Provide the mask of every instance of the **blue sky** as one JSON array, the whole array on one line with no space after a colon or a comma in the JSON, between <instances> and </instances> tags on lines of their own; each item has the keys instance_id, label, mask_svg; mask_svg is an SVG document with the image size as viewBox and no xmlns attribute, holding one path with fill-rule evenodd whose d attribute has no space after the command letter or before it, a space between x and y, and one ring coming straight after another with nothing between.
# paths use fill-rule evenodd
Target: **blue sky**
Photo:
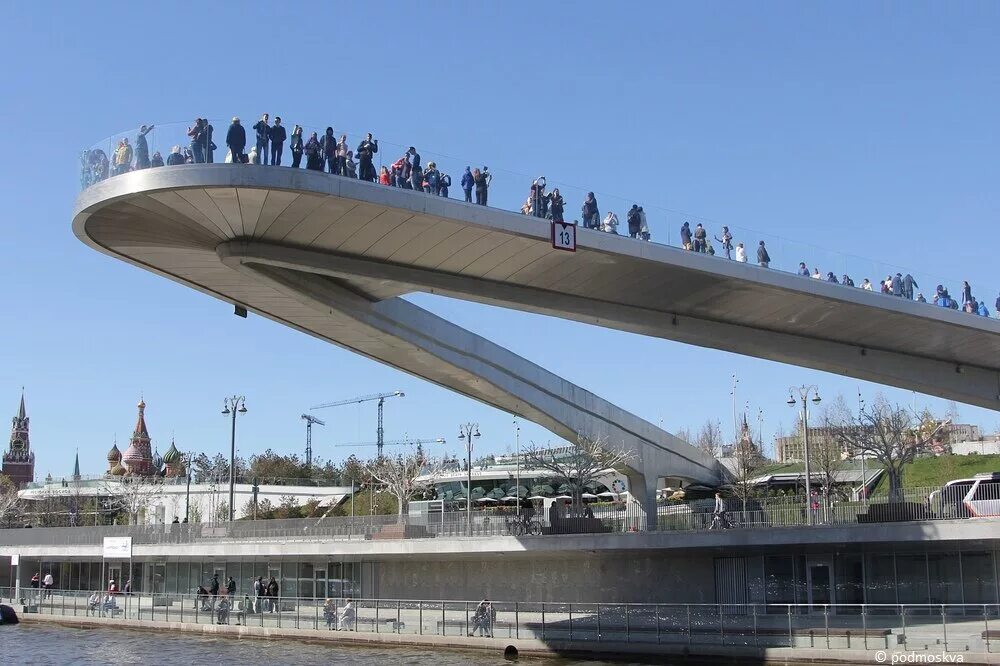
<instances>
[{"instance_id":1,"label":"blue sky","mask_svg":"<svg viewBox=\"0 0 1000 666\"><path fill-rule=\"evenodd\" d=\"M250 411L239 425L239 450L245 456L266 448L301 453L305 434L299 415L314 403L400 388L408 397L386 403L386 436L445 436L455 452L458 422L480 421L482 450L504 451L513 441L512 417L259 318L237 319L223 303L86 249L70 232L70 215L78 188L77 151L105 136L146 123L278 113L286 122L344 128L354 143L369 129L384 140L489 166L499 173L491 201L515 209L527 191L526 173L597 191L605 209L633 201L766 233L774 249L823 268L838 266L832 252L872 257L947 281L955 292L964 278L992 305L1000 283L991 272L999 206L996 113L1000 103L1000 6L996 3L635 3L389 3L35 3L13 3L5 9L3 124L8 136L6 159L0 161L4 192L0 378L0 414L13 415L21 385L26 387L38 476L68 474L78 447L84 473L98 473L114 437L128 439L140 394L145 395L150 431L162 454L174 433L180 448L212 453L228 449L228 422L218 413L226 394L246 393ZM817 383L826 397L857 395L859 382L767 362L540 317L420 296L413 300L672 430L717 418L732 428L731 374L739 374L738 407L764 411L764 438L794 417L785 403L789 384ZM374 405L317 412L331 424L314 432L315 454L338 459L347 452L331 443L374 439ZM676 213L649 216L655 239L675 232ZM992 412L961 406L961 417L992 429L999 420ZM523 440L547 441L548 432L524 423ZM886 389L887 394L909 405L912 394ZM943 410L944 404L918 395L915 402ZM571 193L567 212L575 214L581 202ZM861 383L866 396L881 389Z\"/></svg>"}]
</instances>

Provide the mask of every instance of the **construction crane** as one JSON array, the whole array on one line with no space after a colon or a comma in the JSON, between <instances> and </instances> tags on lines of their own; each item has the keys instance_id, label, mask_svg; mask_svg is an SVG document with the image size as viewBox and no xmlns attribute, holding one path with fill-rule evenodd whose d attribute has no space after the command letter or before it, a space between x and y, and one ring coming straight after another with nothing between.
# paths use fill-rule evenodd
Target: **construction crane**
<instances>
[{"instance_id":1,"label":"construction crane","mask_svg":"<svg viewBox=\"0 0 1000 666\"><path fill-rule=\"evenodd\" d=\"M381 393L365 395L350 399L320 404L310 408L312 410L360 403L377 400L377 437L378 455L381 456L384 443L383 416L384 401L388 398L406 396L403 392L399 390L387 393Z\"/></svg>"},{"instance_id":2,"label":"construction crane","mask_svg":"<svg viewBox=\"0 0 1000 666\"><path fill-rule=\"evenodd\" d=\"M307 468L311 467L312 461L312 447L311 442L312 428L313 424L325 426L325 422L309 414L302 414L300 418L306 421L306 438L305 463Z\"/></svg>"}]
</instances>

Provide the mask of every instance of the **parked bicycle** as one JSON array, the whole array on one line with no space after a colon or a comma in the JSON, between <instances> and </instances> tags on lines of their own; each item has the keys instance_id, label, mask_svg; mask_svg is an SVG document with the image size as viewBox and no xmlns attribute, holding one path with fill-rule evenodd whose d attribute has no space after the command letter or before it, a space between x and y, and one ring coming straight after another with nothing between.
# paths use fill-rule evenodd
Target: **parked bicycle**
<instances>
[{"instance_id":1,"label":"parked bicycle","mask_svg":"<svg viewBox=\"0 0 1000 666\"><path fill-rule=\"evenodd\" d=\"M542 534L542 526L540 522L529 518L523 514L519 517L505 519L508 534L515 536L520 536L531 535L536 536Z\"/></svg>"}]
</instances>

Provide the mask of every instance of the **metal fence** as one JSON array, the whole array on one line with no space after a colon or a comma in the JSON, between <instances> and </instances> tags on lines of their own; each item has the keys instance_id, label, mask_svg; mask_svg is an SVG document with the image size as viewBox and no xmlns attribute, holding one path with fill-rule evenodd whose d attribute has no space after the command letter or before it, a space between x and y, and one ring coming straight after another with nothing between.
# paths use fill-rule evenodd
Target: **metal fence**
<instances>
[{"instance_id":1,"label":"metal fence","mask_svg":"<svg viewBox=\"0 0 1000 666\"><path fill-rule=\"evenodd\" d=\"M185 543L233 540L261 541L266 540L378 540L447 537L521 537L581 533L635 532L645 528L645 515L636 503L621 503L615 506L595 506L585 514L552 518L541 514L517 516L513 511L496 511L450 512L412 516L384 515L298 519L248 520L220 523L198 523L122 526L64 527L0 530L0 546L31 545L100 545L105 537L130 536L135 544Z\"/></svg>"},{"instance_id":2,"label":"metal fence","mask_svg":"<svg viewBox=\"0 0 1000 666\"><path fill-rule=\"evenodd\" d=\"M21 589L19 600L11 588L0 588L3 598L15 602L20 613L68 617L97 617L107 621L172 622L378 634L450 636L473 642L482 637L574 641L758 647L802 647L836 649L897 650L932 653L991 653L1000 636L1000 605L764 604L646 604L423 600L401 599L331 599L292 597L270 597L157 594L129 595L57 590Z\"/></svg>"},{"instance_id":3,"label":"metal fence","mask_svg":"<svg viewBox=\"0 0 1000 666\"><path fill-rule=\"evenodd\" d=\"M516 515L511 508L433 513L418 515L385 515L153 525L34 528L0 530L0 546L33 545L99 545L108 536L132 536L134 544L186 543L234 540L378 540L447 537L530 537L580 533L614 533L647 531L646 515L639 503L631 501L590 504L582 511L564 511L560 517L546 513ZM805 496L755 497L744 501L727 497L725 514L716 515L712 499L658 504L655 530L664 531L722 529L806 528L1000 516L1000 481L972 491L970 487L906 489L897 502L881 496L867 501L828 501L817 495L807 504Z\"/></svg>"},{"instance_id":4,"label":"metal fence","mask_svg":"<svg viewBox=\"0 0 1000 666\"><path fill-rule=\"evenodd\" d=\"M752 496L743 500L732 497L725 499L726 510L722 518L716 518L713 499L658 504L658 530L728 529L782 527L832 526L964 518L1000 516L1000 483L983 486L976 491L971 510L964 500L971 484L944 490L940 487L904 488L894 501L885 496L876 496L866 500L845 500L836 495L829 498L817 493L807 504L805 495L769 497ZM973 512L978 505L981 511Z\"/></svg>"}]
</instances>

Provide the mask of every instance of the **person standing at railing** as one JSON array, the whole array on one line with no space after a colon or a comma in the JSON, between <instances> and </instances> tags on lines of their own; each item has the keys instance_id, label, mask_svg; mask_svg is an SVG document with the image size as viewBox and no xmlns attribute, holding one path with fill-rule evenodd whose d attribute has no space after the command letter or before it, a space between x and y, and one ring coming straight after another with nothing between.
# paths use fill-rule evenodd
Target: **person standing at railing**
<instances>
[{"instance_id":1,"label":"person standing at railing","mask_svg":"<svg viewBox=\"0 0 1000 666\"><path fill-rule=\"evenodd\" d=\"M284 143L286 140L287 136L285 127L281 125L281 118L276 115L273 126L270 129L268 135L271 146L271 165L276 166L280 166Z\"/></svg>"},{"instance_id":2,"label":"person standing at railing","mask_svg":"<svg viewBox=\"0 0 1000 666\"><path fill-rule=\"evenodd\" d=\"M873 291L873 289L869 279L868 278L864 278L862 283L861 285L861 289L868 291Z\"/></svg>"},{"instance_id":3,"label":"person standing at railing","mask_svg":"<svg viewBox=\"0 0 1000 666\"><path fill-rule=\"evenodd\" d=\"M650 241L651 236L646 216L642 206L639 207L640 225L640 230L639 239L646 241ZM729 258L727 251L727 258ZM730 249L732 247L730 243Z\"/></svg>"},{"instance_id":4,"label":"person standing at railing","mask_svg":"<svg viewBox=\"0 0 1000 666\"><path fill-rule=\"evenodd\" d=\"M323 615L327 625L328 630L333 630L337 622L336 606L334 600L331 598L326 598L323 609Z\"/></svg>"},{"instance_id":5,"label":"person standing at railing","mask_svg":"<svg viewBox=\"0 0 1000 666\"><path fill-rule=\"evenodd\" d=\"M771 259L765 245L765 243L762 239L759 243L759 245L757 253L758 263L761 267L768 268L770 263Z\"/></svg>"},{"instance_id":6,"label":"person standing at railing","mask_svg":"<svg viewBox=\"0 0 1000 666\"><path fill-rule=\"evenodd\" d=\"M126 173L131 169L131 163L133 154L132 149L128 142L127 138L122 138L119 143L114 155L114 163L115 175Z\"/></svg>"},{"instance_id":7,"label":"person standing at railing","mask_svg":"<svg viewBox=\"0 0 1000 666\"><path fill-rule=\"evenodd\" d=\"M217 148L217 147L213 140L214 127L210 123L207 117L204 121L204 147L206 163L214 163L214 152Z\"/></svg>"},{"instance_id":8,"label":"person standing at railing","mask_svg":"<svg viewBox=\"0 0 1000 666\"><path fill-rule=\"evenodd\" d=\"M252 127L256 133L256 149L261 165L268 165L268 148L270 127L268 123L269 119L269 113L263 113L259 121Z\"/></svg>"},{"instance_id":9,"label":"person standing at railing","mask_svg":"<svg viewBox=\"0 0 1000 666\"><path fill-rule=\"evenodd\" d=\"M356 623L356 611L354 603L352 599L348 598L341 612L338 622L338 630L354 630Z\"/></svg>"},{"instance_id":10,"label":"person standing at railing","mask_svg":"<svg viewBox=\"0 0 1000 666\"><path fill-rule=\"evenodd\" d=\"M190 139L190 147L193 163L205 163L205 154L204 150L205 142L205 121L201 118L197 118L192 126L188 128L187 135Z\"/></svg>"},{"instance_id":11,"label":"person standing at railing","mask_svg":"<svg viewBox=\"0 0 1000 666\"><path fill-rule=\"evenodd\" d=\"M152 130L155 126L151 126L142 125L140 128L135 140L135 167L137 170L150 168L151 164L150 162L149 151L146 134Z\"/></svg>"},{"instance_id":12,"label":"person standing at railing","mask_svg":"<svg viewBox=\"0 0 1000 666\"><path fill-rule=\"evenodd\" d=\"M227 592L230 599L235 598L236 590L236 583L233 577L229 576L226 583Z\"/></svg>"},{"instance_id":13,"label":"person standing at railing","mask_svg":"<svg viewBox=\"0 0 1000 666\"><path fill-rule=\"evenodd\" d=\"M640 226L639 213L637 204L633 204L627 215L627 222L629 237L634 239L638 237Z\"/></svg>"},{"instance_id":14,"label":"person standing at railing","mask_svg":"<svg viewBox=\"0 0 1000 666\"><path fill-rule=\"evenodd\" d=\"M702 224L698 222L693 234L694 243L693 248L695 252L705 253L707 249L706 241L707 237L707 233Z\"/></svg>"},{"instance_id":15,"label":"person standing at railing","mask_svg":"<svg viewBox=\"0 0 1000 666\"><path fill-rule=\"evenodd\" d=\"M360 164L360 179L370 183L376 181L376 174L373 162L373 155L378 152L378 140L373 138L372 133L368 132L366 139L362 141L357 150L357 154Z\"/></svg>"},{"instance_id":16,"label":"person standing at railing","mask_svg":"<svg viewBox=\"0 0 1000 666\"><path fill-rule=\"evenodd\" d=\"M450 175L443 173L440 174L439 182L438 195L445 198L449 198L449 189L452 183Z\"/></svg>"},{"instance_id":17,"label":"person standing at railing","mask_svg":"<svg viewBox=\"0 0 1000 666\"><path fill-rule=\"evenodd\" d=\"M692 238L689 223L686 221L682 223L680 230L680 237L683 250L692 250Z\"/></svg>"},{"instance_id":18,"label":"person standing at railing","mask_svg":"<svg viewBox=\"0 0 1000 666\"><path fill-rule=\"evenodd\" d=\"M246 133L244 128L240 123L239 117L233 117L232 122L227 132L226 142L231 154L231 159L232 163L243 163L243 152L246 146Z\"/></svg>"},{"instance_id":19,"label":"person standing at railing","mask_svg":"<svg viewBox=\"0 0 1000 666\"><path fill-rule=\"evenodd\" d=\"M262 600L266 595L266 589L261 576L258 576L253 585L254 595L254 612L259 615L262 611Z\"/></svg>"},{"instance_id":20,"label":"person standing at railing","mask_svg":"<svg viewBox=\"0 0 1000 666\"><path fill-rule=\"evenodd\" d=\"M914 294L914 288L920 288L911 274L907 273L903 278L903 296L908 300L913 300Z\"/></svg>"},{"instance_id":21,"label":"person standing at railing","mask_svg":"<svg viewBox=\"0 0 1000 666\"><path fill-rule=\"evenodd\" d=\"M728 226L723 226L722 238L714 236L717 242L721 243L727 259L732 259L731 252L733 248L732 241L733 237L728 228Z\"/></svg>"},{"instance_id":22,"label":"person standing at railing","mask_svg":"<svg viewBox=\"0 0 1000 666\"><path fill-rule=\"evenodd\" d=\"M901 273L898 272L889 279L891 294L894 296L899 297L903 297L903 282Z\"/></svg>"},{"instance_id":23,"label":"person standing at railing","mask_svg":"<svg viewBox=\"0 0 1000 666\"><path fill-rule=\"evenodd\" d=\"M54 579L50 571L45 576L43 580L43 585L45 598L50 598L52 595L52 590L54 586Z\"/></svg>"},{"instance_id":24,"label":"person standing at railing","mask_svg":"<svg viewBox=\"0 0 1000 666\"><path fill-rule=\"evenodd\" d=\"M293 129L290 144L290 149L292 156L292 163L291 168L299 169L303 152L302 126L296 124Z\"/></svg>"},{"instance_id":25,"label":"person standing at railing","mask_svg":"<svg viewBox=\"0 0 1000 666\"><path fill-rule=\"evenodd\" d=\"M220 583L218 578L218 574L214 574L209 589L211 607L214 608L216 604L218 598L220 587Z\"/></svg>"},{"instance_id":26,"label":"person standing at railing","mask_svg":"<svg viewBox=\"0 0 1000 666\"><path fill-rule=\"evenodd\" d=\"M336 167L338 175L346 175L347 169L346 165L349 148L346 134L342 134L336 146L337 156L337 163Z\"/></svg>"},{"instance_id":27,"label":"person standing at railing","mask_svg":"<svg viewBox=\"0 0 1000 666\"><path fill-rule=\"evenodd\" d=\"M465 196L465 203L472 203L472 191L475 184L472 173L469 166L467 166L464 172L460 182L462 188ZM1000 297L998 297L998 302L1000 302Z\"/></svg>"},{"instance_id":28,"label":"person standing at railing","mask_svg":"<svg viewBox=\"0 0 1000 666\"><path fill-rule=\"evenodd\" d=\"M565 202L558 188L554 188L552 192L549 195L549 208L551 215L551 219L555 222L563 223L564 217Z\"/></svg>"},{"instance_id":29,"label":"person standing at railing","mask_svg":"<svg viewBox=\"0 0 1000 666\"><path fill-rule=\"evenodd\" d=\"M600 227L599 208L596 198L593 192L588 192L583 203L581 211L583 224L584 228L591 229L596 229Z\"/></svg>"},{"instance_id":30,"label":"person standing at railing","mask_svg":"<svg viewBox=\"0 0 1000 666\"><path fill-rule=\"evenodd\" d=\"M320 140L321 155L323 160L323 170L328 173L336 175L340 173L338 166L337 149L337 141L332 127L327 127L324 135Z\"/></svg>"},{"instance_id":31,"label":"person standing at railing","mask_svg":"<svg viewBox=\"0 0 1000 666\"><path fill-rule=\"evenodd\" d=\"M476 203L484 206L488 206L488 189L493 175L488 172L488 167L484 166L482 170L476 169L473 174L476 192Z\"/></svg>"},{"instance_id":32,"label":"person standing at railing","mask_svg":"<svg viewBox=\"0 0 1000 666\"><path fill-rule=\"evenodd\" d=\"M306 156L306 166L307 170L322 171L324 162L322 147L316 132L312 132L310 138L306 143L304 147L304 153Z\"/></svg>"},{"instance_id":33,"label":"person standing at railing","mask_svg":"<svg viewBox=\"0 0 1000 666\"><path fill-rule=\"evenodd\" d=\"M279 592L279 586L275 578L271 577L267 587L267 592L269 612L273 613L278 604Z\"/></svg>"}]
</instances>

